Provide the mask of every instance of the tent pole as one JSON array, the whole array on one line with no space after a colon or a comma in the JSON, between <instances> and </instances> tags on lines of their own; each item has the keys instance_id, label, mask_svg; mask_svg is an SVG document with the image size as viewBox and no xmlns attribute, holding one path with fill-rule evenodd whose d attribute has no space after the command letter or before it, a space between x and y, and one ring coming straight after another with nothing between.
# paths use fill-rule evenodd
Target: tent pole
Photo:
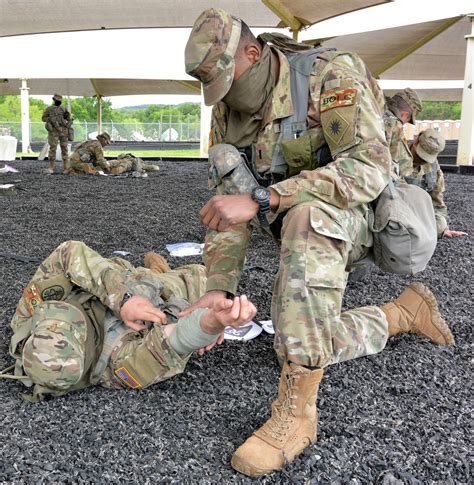
<instances>
[{"instance_id":1,"label":"tent pole","mask_svg":"<svg viewBox=\"0 0 474 485\"><path fill-rule=\"evenodd\" d=\"M29 104L29 90L26 79L21 79L22 84L20 89L21 95L21 116L22 138L22 152L27 153L31 151L30 142L30 127Z\"/></svg>"},{"instance_id":2,"label":"tent pole","mask_svg":"<svg viewBox=\"0 0 474 485\"><path fill-rule=\"evenodd\" d=\"M466 37L467 44L464 82L462 104L461 124L457 156L457 165L474 165L474 96L473 92L474 88L474 22L474 13L468 16L471 22L471 34Z\"/></svg>"},{"instance_id":3,"label":"tent pole","mask_svg":"<svg viewBox=\"0 0 474 485\"><path fill-rule=\"evenodd\" d=\"M201 99L201 108L200 131L200 157L204 158L208 158L209 141L209 137L211 121L212 107L206 106L204 103L204 96L202 92Z\"/></svg>"},{"instance_id":4,"label":"tent pole","mask_svg":"<svg viewBox=\"0 0 474 485\"><path fill-rule=\"evenodd\" d=\"M97 125L98 133L99 135L102 131L102 103L101 105L102 96L98 95L97 96Z\"/></svg>"}]
</instances>

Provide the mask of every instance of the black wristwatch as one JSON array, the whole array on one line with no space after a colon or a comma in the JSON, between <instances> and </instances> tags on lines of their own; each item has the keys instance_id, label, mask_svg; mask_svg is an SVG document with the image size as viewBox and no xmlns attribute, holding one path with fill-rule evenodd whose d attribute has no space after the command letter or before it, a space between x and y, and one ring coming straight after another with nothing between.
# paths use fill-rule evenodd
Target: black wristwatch
<instances>
[{"instance_id":1,"label":"black wristwatch","mask_svg":"<svg viewBox=\"0 0 474 485\"><path fill-rule=\"evenodd\" d=\"M257 214L259 221L261 225L268 225L268 222L266 218L266 214L270 211L270 191L266 188L261 186L257 186L252 190L251 195L252 200L258 203L259 207L259 210Z\"/></svg>"},{"instance_id":2,"label":"black wristwatch","mask_svg":"<svg viewBox=\"0 0 474 485\"><path fill-rule=\"evenodd\" d=\"M119 305L119 309L121 310L123 306L133 295L131 293L127 292L125 292L121 301Z\"/></svg>"}]
</instances>

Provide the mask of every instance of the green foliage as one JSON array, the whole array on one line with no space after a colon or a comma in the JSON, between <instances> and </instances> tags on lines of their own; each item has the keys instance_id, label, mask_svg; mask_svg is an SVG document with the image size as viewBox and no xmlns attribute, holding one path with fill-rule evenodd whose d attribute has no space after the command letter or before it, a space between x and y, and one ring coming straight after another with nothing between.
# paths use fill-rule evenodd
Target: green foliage
<instances>
[{"instance_id":1,"label":"green foliage","mask_svg":"<svg viewBox=\"0 0 474 485\"><path fill-rule=\"evenodd\" d=\"M179 105L149 105L112 109L112 103L110 99L102 98L102 122L127 123L157 123L161 121L165 124L170 122L174 123L183 122L189 123L200 121L200 103L183 103ZM93 97L71 98L71 109L74 120L92 122L97 120L97 98ZM0 121L7 121L12 122L21 120L20 96L0 96ZM30 121L41 121L42 112L48 105L41 100L30 97Z\"/></svg>"},{"instance_id":2,"label":"green foliage","mask_svg":"<svg viewBox=\"0 0 474 485\"><path fill-rule=\"evenodd\" d=\"M421 113L417 115L417 119L422 120L459 120L461 117L461 102L437 102L423 101L423 109Z\"/></svg>"},{"instance_id":3,"label":"green foliage","mask_svg":"<svg viewBox=\"0 0 474 485\"><path fill-rule=\"evenodd\" d=\"M92 121L97 119L97 108L98 102L96 97L85 97L79 98L71 99L71 109L74 119L82 121ZM101 103L102 109L102 121L115 121L112 108L112 102L108 99L102 99Z\"/></svg>"}]
</instances>

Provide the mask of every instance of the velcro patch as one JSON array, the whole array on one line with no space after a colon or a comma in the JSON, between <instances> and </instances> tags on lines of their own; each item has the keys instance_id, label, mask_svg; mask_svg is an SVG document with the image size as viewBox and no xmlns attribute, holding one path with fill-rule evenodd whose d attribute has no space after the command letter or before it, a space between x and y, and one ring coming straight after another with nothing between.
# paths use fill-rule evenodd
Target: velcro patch
<instances>
[{"instance_id":1,"label":"velcro patch","mask_svg":"<svg viewBox=\"0 0 474 485\"><path fill-rule=\"evenodd\" d=\"M39 304L43 302L43 301L37 288L34 284L30 284L24 289L23 295L27 303L30 314L33 314L34 308Z\"/></svg>"},{"instance_id":2,"label":"velcro patch","mask_svg":"<svg viewBox=\"0 0 474 485\"><path fill-rule=\"evenodd\" d=\"M142 386L137 380L133 378L128 370L124 367L120 367L119 369L115 370L115 374L128 386L134 389L141 388Z\"/></svg>"},{"instance_id":3,"label":"velcro patch","mask_svg":"<svg viewBox=\"0 0 474 485\"><path fill-rule=\"evenodd\" d=\"M350 106L354 105L356 101L357 89L353 88L347 88L343 89L335 89L324 92L321 96L320 103L320 111L321 113L334 108L341 107Z\"/></svg>"}]
</instances>

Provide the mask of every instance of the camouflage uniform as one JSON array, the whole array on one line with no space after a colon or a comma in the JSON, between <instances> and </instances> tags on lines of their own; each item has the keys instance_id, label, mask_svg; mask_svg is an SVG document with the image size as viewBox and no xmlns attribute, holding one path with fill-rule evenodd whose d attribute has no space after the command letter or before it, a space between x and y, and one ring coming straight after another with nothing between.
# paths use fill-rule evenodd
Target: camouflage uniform
<instances>
[{"instance_id":1,"label":"camouflage uniform","mask_svg":"<svg viewBox=\"0 0 474 485\"><path fill-rule=\"evenodd\" d=\"M104 159L104 153L102 145L99 140L88 140L77 145L74 149L74 151L71 157L71 169L76 172L90 174L94 174L99 170L107 170L109 166L108 162Z\"/></svg>"},{"instance_id":2,"label":"camouflage uniform","mask_svg":"<svg viewBox=\"0 0 474 485\"><path fill-rule=\"evenodd\" d=\"M45 109L42 116L42 121L45 122L45 126L48 132L48 138L49 150L48 157L50 168L54 168L56 160L56 149L59 142L60 146L64 169L66 169L69 157L68 156L68 130L70 114L60 106L52 105Z\"/></svg>"},{"instance_id":3,"label":"camouflage uniform","mask_svg":"<svg viewBox=\"0 0 474 485\"><path fill-rule=\"evenodd\" d=\"M135 268L128 262L120 258L106 259L81 242L69 241L62 244L42 263L23 293L11 323L14 333L9 351L17 361L17 366L26 370L33 365L40 365L39 352L54 344L51 334L54 329L61 355L69 356L68 365L62 365L61 380L55 379L50 389L46 384L36 386L35 393L40 398L46 394L59 395L94 384L117 389L146 387L182 372L188 359L179 355L170 347L168 338L158 323L144 331L136 332L127 327L120 319L121 302L127 293L144 296L166 313L169 323L177 323L177 312L204 294L205 280L205 268L199 265L188 265L161 275L145 268ZM33 358L22 357L22 350L29 335L28 330L33 330L35 336L27 341L27 345L33 345ZM59 371L56 361L43 359L45 376ZM41 313L53 307L59 321L41 320ZM76 380L78 366L84 366L84 360L89 364L82 371L81 383ZM45 341L42 325L47 325L49 341ZM201 310L192 314L190 318L200 318ZM77 325L65 325L64 320Z\"/></svg>"},{"instance_id":4,"label":"camouflage uniform","mask_svg":"<svg viewBox=\"0 0 474 485\"><path fill-rule=\"evenodd\" d=\"M131 173L136 176L146 176L146 172L158 171L159 169L157 165L149 164L145 164L141 158L137 157L130 153L121 154L114 160L109 161L109 165L108 172L114 175L119 175L125 173Z\"/></svg>"},{"instance_id":5,"label":"camouflage uniform","mask_svg":"<svg viewBox=\"0 0 474 485\"><path fill-rule=\"evenodd\" d=\"M402 121L393 113L389 110L386 110L384 114L384 120L386 135L393 163L393 169L395 176L399 176L402 177L410 172L413 163L413 159L409 147L408 142L404 133L404 126Z\"/></svg>"},{"instance_id":6,"label":"camouflage uniform","mask_svg":"<svg viewBox=\"0 0 474 485\"><path fill-rule=\"evenodd\" d=\"M437 132L432 129L428 129L418 135L416 146L412 147L419 156L420 164L416 163L409 172L405 173L404 178L406 182L417 185L427 191L431 196L435 213L438 238L442 237L443 233L448 229L448 221L447 208L445 204L443 194L445 190L445 185L444 176L437 159L438 154L444 150L445 144L444 138Z\"/></svg>"},{"instance_id":7,"label":"camouflage uniform","mask_svg":"<svg viewBox=\"0 0 474 485\"><path fill-rule=\"evenodd\" d=\"M186 47L186 71L201 81L206 104L216 104L213 111L209 157L210 184L220 194L247 194L242 197L234 197L247 215L257 210L249 195L257 202L260 210L251 222L232 225L226 232L207 231L204 258L208 273L207 289L236 293L252 228L260 222L281 242L280 266L273 290L272 319L275 324L275 348L282 367L277 397L272 404L271 417L236 450L231 461L233 468L249 477L259 477L282 469L316 439L318 418L316 403L320 383L327 365L378 352L383 349L389 336L405 331L415 331L442 344L452 342L452 336L439 315L434 296L423 285L407 289L392 305L371 306L340 312L349 269L369 253L373 240L368 221L369 204L379 196L390 180L391 159L383 124L384 99L380 89L360 58L354 54L321 49L301 52L304 47L278 34L267 34L258 41L251 37L244 23L222 10L213 8L203 12L196 21ZM229 222L236 211L231 206L233 198L220 197L210 200L205 217L212 215L210 226ZM439 327L445 329L446 338L433 337ZM252 188L270 183L271 191Z\"/></svg>"},{"instance_id":8,"label":"camouflage uniform","mask_svg":"<svg viewBox=\"0 0 474 485\"><path fill-rule=\"evenodd\" d=\"M417 114L422 110L422 104L417 92L407 87L406 89L395 94L392 98L388 97L386 100L386 109L384 113L384 120L386 135L392 159L392 169L396 177L402 177L410 173L413 166L413 158L404 131L404 123L400 118L400 109L398 103L400 100L406 104L411 113L410 123L415 125Z\"/></svg>"},{"instance_id":9,"label":"camouflage uniform","mask_svg":"<svg viewBox=\"0 0 474 485\"><path fill-rule=\"evenodd\" d=\"M372 237L366 218L369 203L376 199L388 182L390 170L390 155L385 137L382 117L384 102L382 92L360 58L352 53L327 51L314 62L309 86L310 94L307 119L311 147L317 148L326 142L335 161L315 170L307 170L270 186L280 195L280 204L273 217L284 216L282 229L280 266L273 293L272 318L276 325L275 346L280 361L288 360L299 365L324 367L330 364L378 352L384 348L388 336L386 318L380 309L372 306L341 312L342 298L351 264L366 256L372 244ZM208 272L207 290L221 290L236 293L251 232L251 226L259 223L255 219L252 223L236 225L228 232L207 231L204 259ZM271 166L273 154L278 144L280 121L293 113L290 91L290 70L286 55L272 47L279 60L279 77L267 106L253 151L255 155L254 168L260 178L265 179ZM210 152L210 186L216 188L218 194L245 193L259 184L249 168L240 160L218 153L220 143L226 143L227 114L229 109L223 101L214 106L211 127L211 145L215 145L216 153ZM197 21L194 27L195 36L205 36L208 28ZM192 57L194 45L188 42L187 59ZM194 66L189 65L186 71L192 75ZM209 92L205 103L214 96ZM224 63L220 69L228 69ZM228 71L231 79L234 71Z\"/></svg>"}]
</instances>

